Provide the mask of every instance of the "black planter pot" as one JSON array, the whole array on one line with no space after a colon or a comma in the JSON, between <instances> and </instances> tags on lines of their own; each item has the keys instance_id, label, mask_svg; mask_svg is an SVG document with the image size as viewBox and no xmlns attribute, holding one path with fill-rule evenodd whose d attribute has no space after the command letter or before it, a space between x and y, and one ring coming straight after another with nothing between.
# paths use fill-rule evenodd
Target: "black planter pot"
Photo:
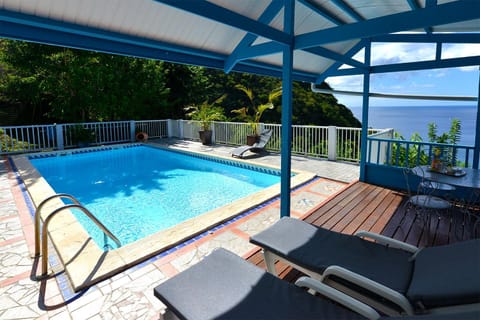
<instances>
[{"instance_id":1,"label":"black planter pot","mask_svg":"<svg viewBox=\"0 0 480 320\"><path fill-rule=\"evenodd\" d=\"M199 133L200 139L203 145L211 145L212 143L212 131L210 130L206 130L204 131L199 131Z\"/></svg>"}]
</instances>

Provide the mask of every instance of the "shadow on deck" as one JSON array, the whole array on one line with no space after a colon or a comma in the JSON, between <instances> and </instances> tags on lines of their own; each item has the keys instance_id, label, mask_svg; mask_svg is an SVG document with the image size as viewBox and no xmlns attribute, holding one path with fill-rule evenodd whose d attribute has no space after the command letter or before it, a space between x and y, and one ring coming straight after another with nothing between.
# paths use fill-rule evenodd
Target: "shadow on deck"
<instances>
[{"instance_id":1,"label":"shadow on deck","mask_svg":"<svg viewBox=\"0 0 480 320\"><path fill-rule=\"evenodd\" d=\"M361 229L385 235L420 247L440 245L471 239L472 235L464 225L464 214L455 208L448 216L444 216L432 218L429 227L416 215L414 210L407 210L405 205L407 198L405 193L361 182L355 182L334 197L313 210L303 218L306 222L332 230L348 234L353 234ZM279 276L288 281L294 281L302 274L278 261L277 268ZM260 267L266 268L260 249L247 257L248 261Z\"/></svg>"}]
</instances>

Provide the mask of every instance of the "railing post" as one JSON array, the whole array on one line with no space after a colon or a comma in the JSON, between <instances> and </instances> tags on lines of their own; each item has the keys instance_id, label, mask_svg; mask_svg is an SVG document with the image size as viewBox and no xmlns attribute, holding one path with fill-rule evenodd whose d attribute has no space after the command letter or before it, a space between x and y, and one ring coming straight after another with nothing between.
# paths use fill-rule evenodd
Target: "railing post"
<instances>
[{"instance_id":1,"label":"railing post","mask_svg":"<svg viewBox=\"0 0 480 320\"><path fill-rule=\"evenodd\" d=\"M57 149L59 150L63 150L64 148L63 129L63 125L59 124L54 124L55 128L56 139L57 143Z\"/></svg>"},{"instance_id":2,"label":"railing post","mask_svg":"<svg viewBox=\"0 0 480 320\"><path fill-rule=\"evenodd\" d=\"M212 138L211 143L214 144L215 144L216 140L215 135L215 122L212 122L211 124Z\"/></svg>"},{"instance_id":3,"label":"railing post","mask_svg":"<svg viewBox=\"0 0 480 320\"><path fill-rule=\"evenodd\" d=\"M175 121L171 119L167 119L167 134L168 138L171 138L173 135L173 121Z\"/></svg>"},{"instance_id":4,"label":"railing post","mask_svg":"<svg viewBox=\"0 0 480 320\"><path fill-rule=\"evenodd\" d=\"M337 160L337 127L335 126L329 126L328 129L328 160L333 161Z\"/></svg>"},{"instance_id":5,"label":"railing post","mask_svg":"<svg viewBox=\"0 0 480 320\"><path fill-rule=\"evenodd\" d=\"M130 140L131 142L135 142L136 138L135 139L135 134L136 124L134 120L130 120Z\"/></svg>"},{"instance_id":6,"label":"railing post","mask_svg":"<svg viewBox=\"0 0 480 320\"><path fill-rule=\"evenodd\" d=\"M183 139L184 137L184 120L178 120L180 124L179 129L179 139Z\"/></svg>"}]
</instances>

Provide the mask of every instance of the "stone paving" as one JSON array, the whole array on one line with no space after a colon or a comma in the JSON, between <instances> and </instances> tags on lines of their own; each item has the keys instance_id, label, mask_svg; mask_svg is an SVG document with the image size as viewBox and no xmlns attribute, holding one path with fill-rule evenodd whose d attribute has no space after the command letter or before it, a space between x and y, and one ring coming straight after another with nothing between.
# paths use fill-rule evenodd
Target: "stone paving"
<instances>
[{"instance_id":1,"label":"stone paving","mask_svg":"<svg viewBox=\"0 0 480 320\"><path fill-rule=\"evenodd\" d=\"M248 242L250 235L257 233L278 220L280 212L279 199L272 201L249 215L190 244L183 246L169 254L160 255L110 278L80 293L73 293L59 278L67 278L59 266L53 268L58 275L42 281L34 281L38 260L33 258L33 226L30 210L14 174L10 168L7 159L0 159L0 319L158 319L165 308L160 301L153 296L153 288L170 277L194 264L217 247L223 247L243 257L256 248ZM321 203L345 187L347 183L320 178L313 182L294 191L291 200L291 215L296 218L307 214ZM350 175L354 181L359 167L351 166L347 170L340 168L343 180ZM329 166L333 164L326 161L316 161L318 166ZM192 149L204 147L194 144ZM214 152L225 152L223 148ZM308 165L314 166L311 160Z\"/></svg>"}]
</instances>

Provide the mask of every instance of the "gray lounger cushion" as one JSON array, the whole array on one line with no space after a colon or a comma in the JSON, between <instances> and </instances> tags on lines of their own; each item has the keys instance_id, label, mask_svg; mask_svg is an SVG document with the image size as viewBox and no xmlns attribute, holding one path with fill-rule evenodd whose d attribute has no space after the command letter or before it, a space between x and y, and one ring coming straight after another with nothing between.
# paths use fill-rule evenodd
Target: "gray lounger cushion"
<instances>
[{"instance_id":1,"label":"gray lounger cushion","mask_svg":"<svg viewBox=\"0 0 480 320\"><path fill-rule=\"evenodd\" d=\"M320 228L294 218L283 218L274 225L260 233L251 237L251 242L269 250L281 257L309 270L322 274L325 269L332 265L337 265L355 272L402 293L406 293L411 278L412 270L411 254L402 250L391 248L362 239L356 236L347 235Z\"/></svg>"},{"instance_id":2,"label":"gray lounger cushion","mask_svg":"<svg viewBox=\"0 0 480 320\"><path fill-rule=\"evenodd\" d=\"M232 152L232 156L238 157L242 157L245 152L252 149L254 147L246 145L245 145L235 148Z\"/></svg>"},{"instance_id":3,"label":"gray lounger cushion","mask_svg":"<svg viewBox=\"0 0 480 320\"><path fill-rule=\"evenodd\" d=\"M153 294L181 319L193 319L197 320L208 319L338 319L366 319L353 312L333 304L324 299L310 295L306 291L273 276L230 252L223 249L217 249L200 262L156 287Z\"/></svg>"},{"instance_id":4,"label":"gray lounger cushion","mask_svg":"<svg viewBox=\"0 0 480 320\"><path fill-rule=\"evenodd\" d=\"M435 314L429 314L410 316L388 317L383 317L379 319L384 320L480 320L480 309L475 311L469 311L453 313Z\"/></svg>"},{"instance_id":5,"label":"gray lounger cushion","mask_svg":"<svg viewBox=\"0 0 480 320\"><path fill-rule=\"evenodd\" d=\"M480 303L480 239L475 240L461 242L450 245L424 248L416 255L413 275L410 287L407 293L408 298L413 301L420 301L428 308L450 305L473 303Z\"/></svg>"}]
</instances>

